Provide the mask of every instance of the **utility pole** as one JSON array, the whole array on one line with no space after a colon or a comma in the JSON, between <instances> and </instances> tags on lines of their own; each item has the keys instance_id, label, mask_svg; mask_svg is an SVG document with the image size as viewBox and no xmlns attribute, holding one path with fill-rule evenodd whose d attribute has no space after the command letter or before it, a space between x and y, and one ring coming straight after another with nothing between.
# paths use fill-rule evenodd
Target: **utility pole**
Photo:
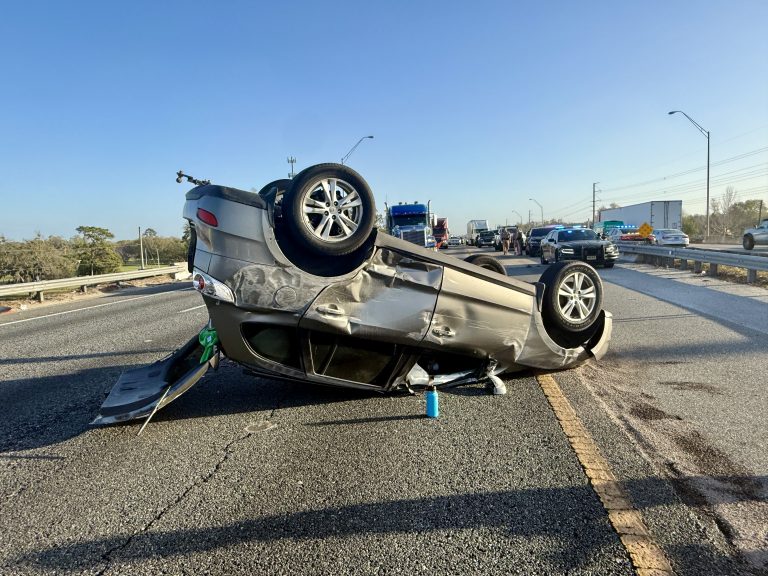
<instances>
[{"instance_id":1,"label":"utility pole","mask_svg":"<svg viewBox=\"0 0 768 576\"><path fill-rule=\"evenodd\" d=\"M141 263L140 270L144 270L145 266L144 265L143 241L141 233L141 228L139 225L138 230L139 231L140 249Z\"/></svg>"},{"instance_id":2,"label":"utility pole","mask_svg":"<svg viewBox=\"0 0 768 576\"><path fill-rule=\"evenodd\" d=\"M287 162L292 165L291 166L291 172L288 174L289 178L293 179L295 175L294 170L294 165L296 162L296 158L292 156L287 157Z\"/></svg>"},{"instance_id":3,"label":"utility pole","mask_svg":"<svg viewBox=\"0 0 768 576\"><path fill-rule=\"evenodd\" d=\"M596 195L596 184L598 184L598 182L594 182L593 184L592 197L592 227L594 227L595 221L595 217Z\"/></svg>"}]
</instances>

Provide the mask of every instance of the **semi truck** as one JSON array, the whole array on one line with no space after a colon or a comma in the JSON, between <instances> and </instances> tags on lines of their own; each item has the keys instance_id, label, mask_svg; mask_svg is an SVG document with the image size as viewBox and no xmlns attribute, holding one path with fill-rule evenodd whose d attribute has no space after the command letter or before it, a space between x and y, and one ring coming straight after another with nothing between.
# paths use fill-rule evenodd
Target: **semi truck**
<instances>
[{"instance_id":1,"label":"semi truck","mask_svg":"<svg viewBox=\"0 0 768 576\"><path fill-rule=\"evenodd\" d=\"M646 222L653 228L667 228L682 229L682 200L664 200L662 201L651 201L619 208L604 209L599 212L599 222L614 221L621 221L626 225L640 226Z\"/></svg>"},{"instance_id":2,"label":"semi truck","mask_svg":"<svg viewBox=\"0 0 768 576\"><path fill-rule=\"evenodd\" d=\"M448 226L448 221L447 217L437 217L435 226L433 228L433 233L437 248L447 248L450 234Z\"/></svg>"},{"instance_id":3,"label":"semi truck","mask_svg":"<svg viewBox=\"0 0 768 576\"><path fill-rule=\"evenodd\" d=\"M488 220L477 219L471 220L467 223L467 234L466 239L468 244L473 245L477 245L477 242L480 232L491 229Z\"/></svg>"},{"instance_id":4,"label":"semi truck","mask_svg":"<svg viewBox=\"0 0 768 576\"><path fill-rule=\"evenodd\" d=\"M393 236L424 247L435 248L435 241L430 224L430 216L428 206L417 201L411 204L401 203L386 207L386 221L387 231Z\"/></svg>"}]
</instances>

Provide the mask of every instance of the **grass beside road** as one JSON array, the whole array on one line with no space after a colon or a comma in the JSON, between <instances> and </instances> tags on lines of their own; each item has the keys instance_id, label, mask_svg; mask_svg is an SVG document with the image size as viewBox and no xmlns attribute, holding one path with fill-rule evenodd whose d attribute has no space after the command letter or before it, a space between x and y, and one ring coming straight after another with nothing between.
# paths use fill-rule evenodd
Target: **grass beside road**
<instances>
[{"instance_id":1,"label":"grass beside road","mask_svg":"<svg viewBox=\"0 0 768 576\"><path fill-rule=\"evenodd\" d=\"M734 267L722 265L718 265L717 272L718 272L717 277L731 282L743 284L747 284L747 270L743 268ZM755 282L750 285L768 288L768 272L757 271L757 277ZM709 264L704 264L701 270L708 272L709 270Z\"/></svg>"}]
</instances>

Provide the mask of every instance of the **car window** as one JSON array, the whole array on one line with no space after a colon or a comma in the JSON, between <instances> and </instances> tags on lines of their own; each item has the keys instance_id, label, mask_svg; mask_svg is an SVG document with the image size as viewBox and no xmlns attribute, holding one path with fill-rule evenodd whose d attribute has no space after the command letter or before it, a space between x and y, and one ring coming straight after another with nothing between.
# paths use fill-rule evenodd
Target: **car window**
<instances>
[{"instance_id":1,"label":"car window","mask_svg":"<svg viewBox=\"0 0 768 576\"><path fill-rule=\"evenodd\" d=\"M596 236L595 232L589 229L578 229L574 230L565 230L558 233L559 234L558 238L560 242L574 241L585 240L595 240Z\"/></svg>"},{"instance_id":2,"label":"car window","mask_svg":"<svg viewBox=\"0 0 768 576\"><path fill-rule=\"evenodd\" d=\"M310 334L310 352L314 374L356 382L381 385L385 384L393 366L399 358L396 344L373 341L316 332Z\"/></svg>"},{"instance_id":3,"label":"car window","mask_svg":"<svg viewBox=\"0 0 768 576\"><path fill-rule=\"evenodd\" d=\"M300 349L295 328L267 325L247 322L242 324L241 330L246 341L253 351L260 356L274 362L296 368L300 368Z\"/></svg>"}]
</instances>

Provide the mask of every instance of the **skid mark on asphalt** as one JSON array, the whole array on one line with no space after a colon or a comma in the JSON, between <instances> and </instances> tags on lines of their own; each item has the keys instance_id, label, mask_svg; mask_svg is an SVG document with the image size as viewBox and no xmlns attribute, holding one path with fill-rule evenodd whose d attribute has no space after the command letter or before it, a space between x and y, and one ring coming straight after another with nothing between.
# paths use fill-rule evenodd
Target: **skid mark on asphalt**
<instances>
[{"instance_id":1,"label":"skid mark on asphalt","mask_svg":"<svg viewBox=\"0 0 768 576\"><path fill-rule=\"evenodd\" d=\"M638 576L670 576L674 574L670 564L660 547L653 541L639 512L635 510L626 492L617 480L588 432L552 376L545 374L537 374L536 379L543 391L594 489L608 514L609 520L616 531L629 554Z\"/></svg>"}]
</instances>

